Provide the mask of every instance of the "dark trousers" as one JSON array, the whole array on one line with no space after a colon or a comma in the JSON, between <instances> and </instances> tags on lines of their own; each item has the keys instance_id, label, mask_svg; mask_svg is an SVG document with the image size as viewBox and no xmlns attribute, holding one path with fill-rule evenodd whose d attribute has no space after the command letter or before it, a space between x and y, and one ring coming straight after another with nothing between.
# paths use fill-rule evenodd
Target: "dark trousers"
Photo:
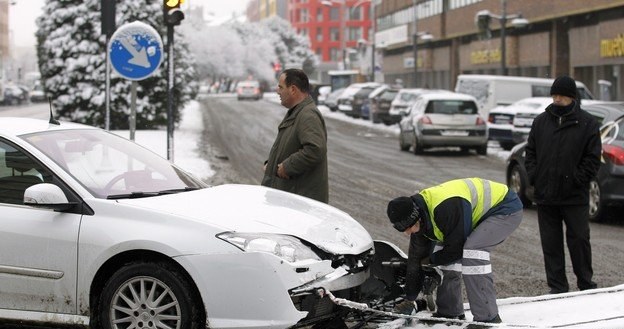
<instances>
[{"instance_id":1,"label":"dark trousers","mask_svg":"<svg viewBox=\"0 0 624 329\"><path fill-rule=\"evenodd\" d=\"M595 288L596 284L591 281L593 275L588 214L588 205L570 205L560 206L538 205L538 219L542 249L543 250L547 283L553 293L568 292L569 288L565 270L564 236L562 222L566 227L565 236L574 272L577 278L577 287L581 290Z\"/></svg>"}]
</instances>

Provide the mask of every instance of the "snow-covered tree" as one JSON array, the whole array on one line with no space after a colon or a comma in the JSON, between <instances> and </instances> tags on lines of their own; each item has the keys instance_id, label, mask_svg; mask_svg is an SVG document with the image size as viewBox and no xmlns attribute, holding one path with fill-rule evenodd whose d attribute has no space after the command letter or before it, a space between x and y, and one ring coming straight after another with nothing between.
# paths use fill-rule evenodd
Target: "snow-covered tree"
<instances>
[{"instance_id":1,"label":"snow-covered tree","mask_svg":"<svg viewBox=\"0 0 624 329\"><path fill-rule=\"evenodd\" d=\"M272 42L275 48L276 54L282 64L286 66L299 66L309 75L315 71L319 63L318 57L312 52L308 38L302 35L297 34L289 22L279 17L275 16L264 20L260 22L273 32L274 38Z\"/></svg>"},{"instance_id":2,"label":"snow-covered tree","mask_svg":"<svg viewBox=\"0 0 624 329\"><path fill-rule=\"evenodd\" d=\"M51 97L57 113L61 118L103 127L105 120L105 67L106 37L101 34L100 0L46 0L42 15L37 20L38 54L40 70L46 90ZM167 125L166 57L161 67L152 76L137 82L137 129L146 129ZM179 122L178 110L196 95L198 87L193 63L194 59L180 35L176 32L174 51L175 87L173 91L174 117L175 122ZM162 13L162 2L157 0L137 0L133 1L118 1L116 8L116 27L134 21L140 21L153 27L163 36L167 35ZM110 129L127 129L130 110L130 91L132 82L113 73L111 77L110 108ZM165 37L162 42L167 43Z\"/></svg>"},{"instance_id":3,"label":"snow-covered tree","mask_svg":"<svg viewBox=\"0 0 624 329\"><path fill-rule=\"evenodd\" d=\"M310 75L318 65L317 56L310 50L308 38L296 34L289 22L278 17L270 18L258 23L246 23L235 22L219 26L207 26L200 15L189 15L194 17L183 23L182 30L188 41L189 48L196 57L196 68L201 79L212 78L222 78L245 79L250 76L270 83L274 83L275 75L271 64L278 61L285 67L301 67Z\"/></svg>"}]
</instances>

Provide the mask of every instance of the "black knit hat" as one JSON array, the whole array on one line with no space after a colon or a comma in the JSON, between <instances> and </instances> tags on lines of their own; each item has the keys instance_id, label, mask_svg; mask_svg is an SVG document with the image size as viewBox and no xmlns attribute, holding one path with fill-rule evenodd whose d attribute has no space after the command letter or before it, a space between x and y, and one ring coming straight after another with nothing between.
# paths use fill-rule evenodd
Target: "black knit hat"
<instances>
[{"instance_id":1,"label":"black knit hat","mask_svg":"<svg viewBox=\"0 0 624 329\"><path fill-rule=\"evenodd\" d=\"M560 95L565 96L576 99L577 97L577 89L575 81L571 78L567 76L561 76L556 78L551 87L550 92L551 95Z\"/></svg>"},{"instance_id":2,"label":"black knit hat","mask_svg":"<svg viewBox=\"0 0 624 329\"><path fill-rule=\"evenodd\" d=\"M387 215L394 228L401 232L403 232L410 227L416 224L416 223L420 218L419 207L415 205L410 197L403 196L394 199L389 202L387 208Z\"/></svg>"}]
</instances>

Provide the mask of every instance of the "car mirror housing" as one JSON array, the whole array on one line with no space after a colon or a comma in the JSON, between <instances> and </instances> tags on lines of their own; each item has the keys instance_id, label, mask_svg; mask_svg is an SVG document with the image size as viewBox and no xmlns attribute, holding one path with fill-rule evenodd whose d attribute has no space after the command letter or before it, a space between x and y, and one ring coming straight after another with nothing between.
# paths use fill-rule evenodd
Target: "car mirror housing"
<instances>
[{"instance_id":1,"label":"car mirror housing","mask_svg":"<svg viewBox=\"0 0 624 329\"><path fill-rule=\"evenodd\" d=\"M70 203L64 193L57 185L46 183L42 183L31 186L24 191L24 204L33 207L53 209L59 211L67 210L75 205L75 203Z\"/></svg>"}]
</instances>

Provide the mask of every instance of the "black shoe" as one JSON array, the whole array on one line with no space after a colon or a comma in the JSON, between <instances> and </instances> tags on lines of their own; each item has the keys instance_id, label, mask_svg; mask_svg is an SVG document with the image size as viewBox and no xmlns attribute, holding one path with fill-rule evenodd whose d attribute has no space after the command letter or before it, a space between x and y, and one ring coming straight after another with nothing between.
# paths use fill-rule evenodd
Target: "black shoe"
<instances>
[{"instance_id":1,"label":"black shoe","mask_svg":"<svg viewBox=\"0 0 624 329\"><path fill-rule=\"evenodd\" d=\"M581 290L595 289L597 288L597 284L596 283L592 281L588 287L579 287L579 290L583 291Z\"/></svg>"},{"instance_id":2,"label":"black shoe","mask_svg":"<svg viewBox=\"0 0 624 329\"><path fill-rule=\"evenodd\" d=\"M565 291L556 289L551 289L549 292L549 294L557 294L566 293L569 291Z\"/></svg>"},{"instance_id":3,"label":"black shoe","mask_svg":"<svg viewBox=\"0 0 624 329\"><path fill-rule=\"evenodd\" d=\"M497 324L502 323L502 321L499 315L498 314L493 318L491 319L486 321L482 321L474 320L476 322L488 323ZM465 328L468 329L483 329L490 328L489 326L480 324L472 323Z\"/></svg>"}]
</instances>

